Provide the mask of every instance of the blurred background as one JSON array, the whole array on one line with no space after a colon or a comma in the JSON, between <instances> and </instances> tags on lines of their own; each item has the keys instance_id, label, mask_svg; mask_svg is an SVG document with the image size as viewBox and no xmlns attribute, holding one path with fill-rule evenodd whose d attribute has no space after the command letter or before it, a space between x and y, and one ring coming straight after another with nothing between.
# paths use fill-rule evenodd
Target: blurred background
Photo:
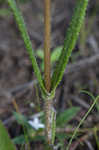
<instances>
[{"instance_id":1,"label":"blurred background","mask_svg":"<svg viewBox=\"0 0 99 150\"><path fill-rule=\"evenodd\" d=\"M6 0L0 0L0 118L8 128L11 135L13 137L20 133L20 127L15 123L12 129L12 122L14 122L14 118L12 112L16 109L13 103L16 102L19 110L23 114L30 116L34 113L37 113L41 111L43 107L43 103L40 97L40 93L37 88L36 79L34 75L32 65L30 61L23 42L18 29L8 5ZM80 111L78 115L72 123L77 124L88 109L93 101L91 97L81 92L81 90L89 91L96 97L99 93L99 0L90 1L88 6L86 18L84 23L81 29L80 35L75 48L68 64L62 80L60 84L57 89L54 103L57 112L61 112L73 106L77 106L80 107ZM43 4L43 0L17 0L17 3L23 14L32 43L38 63L41 69L43 75L43 63L42 56L44 36L44 19L43 15L44 11ZM57 54L61 51L67 29L69 25L71 18L73 14L73 10L76 4L76 1L70 0L53 0L51 6L51 18L52 32L51 34L52 38L51 49L53 54L52 67L52 72L55 65L57 62ZM85 127L91 127L99 123L99 105L97 102L97 105L85 123ZM89 148L88 150L99 149L99 144L97 147L96 140L90 143L93 149ZM12 132L16 127L17 131ZM81 146L77 149L82 149L83 146ZM41 144L39 143L41 147L42 150Z\"/></svg>"}]
</instances>

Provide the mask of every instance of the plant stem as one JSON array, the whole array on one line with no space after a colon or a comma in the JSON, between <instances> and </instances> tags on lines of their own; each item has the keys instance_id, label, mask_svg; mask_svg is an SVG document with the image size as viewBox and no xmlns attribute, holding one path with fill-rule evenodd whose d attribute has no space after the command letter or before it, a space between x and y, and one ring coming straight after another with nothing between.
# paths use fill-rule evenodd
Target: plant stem
<instances>
[{"instance_id":1,"label":"plant stem","mask_svg":"<svg viewBox=\"0 0 99 150\"><path fill-rule=\"evenodd\" d=\"M50 70L50 41L51 37L50 39L51 35L50 37L51 30L50 15L50 0L44 0L44 20L45 28L44 43L44 70L45 82L45 86L48 92L50 92L51 83Z\"/></svg>"},{"instance_id":2,"label":"plant stem","mask_svg":"<svg viewBox=\"0 0 99 150\"><path fill-rule=\"evenodd\" d=\"M45 131L46 129L45 135L46 133L47 142L50 146L52 143L52 128L51 127L52 125L51 118L52 120L51 116L52 104L52 100L46 100L45 103L45 119L46 123L46 127Z\"/></svg>"},{"instance_id":3,"label":"plant stem","mask_svg":"<svg viewBox=\"0 0 99 150\"><path fill-rule=\"evenodd\" d=\"M51 0L44 0L44 23L45 27L44 30L45 28L44 39L44 74L45 86L47 91L50 92L51 83L50 68L50 53L51 37L50 35L51 31L51 26L50 19L51 21L50 10L51 9L50 6ZM51 123L52 125L51 120L51 116L52 104L52 100L46 99L45 102L45 109L44 107L45 113L46 128L46 132L47 142L49 145L53 143L50 141L52 141L51 137L52 139L51 135L52 137L51 133L52 135Z\"/></svg>"}]
</instances>

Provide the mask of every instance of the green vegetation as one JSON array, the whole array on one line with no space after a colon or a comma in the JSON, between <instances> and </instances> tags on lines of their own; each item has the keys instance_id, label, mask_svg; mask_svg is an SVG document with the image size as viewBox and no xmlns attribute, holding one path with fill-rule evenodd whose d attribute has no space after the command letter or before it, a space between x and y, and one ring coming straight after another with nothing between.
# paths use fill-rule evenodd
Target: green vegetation
<instances>
[{"instance_id":1,"label":"green vegetation","mask_svg":"<svg viewBox=\"0 0 99 150\"><path fill-rule=\"evenodd\" d=\"M55 92L57 87L62 79L65 70L70 57L75 45L78 38L81 27L84 21L85 16L88 3L88 0L77 0L77 4L69 27L67 31L66 37L64 41L64 45L57 48L53 50L52 54L50 56L50 7L49 9L50 0L45 0L45 37L44 48L44 52L41 50L37 50L37 51L36 55L41 59L42 59L41 69L44 74L44 78L41 73L35 56L35 52L32 47L32 46L27 30L24 20L20 11L16 4L15 0L8 0L8 3L12 11L19 29L27 51L33 67L34 72L41 90L42 98L45 105L45 114L41 115L40 120L35 120L38 121L40 126L44 127L45 124L45 128L40 129L42 128L35 129L29 124L28 119L24 116L20 114L16 113L14 113L14 115L19 124L23 126L25 133L25 134L19 136L12 140L16 144L20 144L24 143L28 140L31 141L36 139L37 140L41 140L49 144L49 147L46 149L50 149L50 145L54 145L55 137L59 138L60 144L63 142L62 139L57 130L58 126L59 128L63 127L68 126L68 122L76 116L79 111L80 108L76 107L72 107L63 112L57 117L52 103L55 96ZM97 102L99 97L98 95L97 97L93 99L94 101L88 111L80 122L79 124L72 135L69 134L66 138L71 137L70 141L67 147L66 146L66 150L69 150L71 144L77 133L77 132L80 134L79 128L82 124ZM4 142L1 141L6 139L5 138L2 133L0 141L2 147L4 146ZM4 130L4 134L8 135L7 134L2 124L1 122L0 130ZM53 73L51 77L50 64L53 66ZM8 146L5 150L10 150L9 149L14 150L14 146L12 146L12 149ZM96 130L94 130L95 132L95 137L98 142L97 137ZM45 134L44 132L46 129L47 138L45 138ZM11 142L8 136L7 135L7 139L9 143ZM0 150L4 150L4 149L5 148L0 148ZM97 104L97 109L99 109L99 107ZM55 67L54 63L57 62ZM64 137L64 134L62 134L62 137ZM97 141L97 145L99 146L99 144ZM10 146L14 144L9 144Z\"/></svg>"},{"instance_id":2,"label":"green vegetation","mask_svg":"<svg viewBox=\"0 0 99 150\"><path fill-rule=\"evenodd\" d=\"M0 150L15 150L15 148L12 142L9 137L9 135L8 135L6 130L3 125L1 121L0 122Z\"/></svg>"}]
</instances>

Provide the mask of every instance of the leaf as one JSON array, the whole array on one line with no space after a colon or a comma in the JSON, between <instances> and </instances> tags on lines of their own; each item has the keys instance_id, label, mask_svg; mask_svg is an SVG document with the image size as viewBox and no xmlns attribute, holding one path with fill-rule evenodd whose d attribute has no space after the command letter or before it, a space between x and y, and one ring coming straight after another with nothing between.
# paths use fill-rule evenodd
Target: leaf
<instances>
[{"instance_id":1,"label":"leaf","mask_svg":"<svg viewBox=\"0 0 99 150\"><path fill-rule=\"evenodd\" d=\"M6 130L1 121L0 122L0 150L16 150L16 149L9 136Z\"/></svg>"},{"instance_id":2,"label":"leaf","mask_svg":"<svg viewBox=\"0 0 99 150\"><path fill-rule=\"evenodd\" d=\"M36 52L36 54L39 58L43 60L44 58L44 54L42 49L38 49Z\"/></svg>"},{"instance_id":3,"label":"leaf","mask_svg":"<svg viewBox=\"0 0 99 150\"><path fill-rule=\"evenodd\" d=\"M91 97L93 101L94 99L95 101L95 96L90 92L86 90L82 90L79 92L84 93Z\"/></svg>"},{"instance_id":4,"label":"leaf","mask_svg":"<svg viewBox=\"0 0 99 150\"><path fill-rule=\"evenodd\" d=\"M89 114L92 110L96 104L99 99L99 94L95 99L93 103L88 110L84 116L79 123L74 132L66 148L66 150L69 150L70 146L78 131L78 130L88 116Z\"/></svg>"},{"instance_id":5,"label":"leaf","mask_svg":"<svg viewBox=\"0 0 99 150\"><path fill-rule=\"evenodd\" d=\"M70 108L66 110L59 115L58 116L56 120L56 125L60 127L60 126L64 126L65 125L76 116L76 115L80 109L79 107L73 107L71 108Z\"/></svg>"},{"instance_id":6,"label":"leaf","mask_svg":"<svg viewBox=\"0 0 99 150\"><path fill-rule=\"evenodd\" d=\"M30 127L30 126L26 117L23 115L16 112L13 112L14 116L18 123L19 124L24 126L28 128Z\"/></svg>"},{"instance_id":7,"label":"leaf","mask_svg":"<svg viewBox=\"0 0 99 150\"><path fill-rule=\"evenodd\" d=\"M60 55L62 50L62 46L57 46L59 47L55 48L51 54L51 65L53 65L58 59ZM38 49L36 52L36 54L42 61L41 65L40 66L42 71L44 72L44 54L42 49Z\"/></svg>"},{"instance_id":8,"label":"leaf","mask_svg":"<svg viewBox=\"0 0 99 150\"><path fill-rule=\"evenodd\" d=\"M31 60L34 71L37 78L42 91L44 94L47 94L47 92L44 86L44 83L42 78L41 73L38 66L34 53L34 50L32 48L32 44L29 37L26 27L25 22L24 24L24 20L20 11L17 7L16 4L15 0L8 0L8 3L13 13L17 24L20 31L22 37L24 41L25 46L30 58L30 60Z\"/></svg>"},{"instance_id":9,"label":"leaf","mask_svg":"<svg viewBox=\"0 0 99 150\"><path fill-rule=\"evenodd\" d=\"M62 46L59 46L55 48L51 54L51 63L53 63L58 60L58 59L60 55L62 50ZM36 54L39 58L43 60L44 58L44 54L42 49L38 49L36 53Z\"/></svg>"},{"instance_id":10,"label":"leaf","mask_svg":"<svg viewBox=\"0 0 99 150\"><path fill-rule=\"evenodd\" d=\"M52 81L51 85L53 86L51 88L54 92L55 90L62 78L67 64L71 55L73 49L74 49L79 33L84 20L86 9L88 4L88 0L77 0L77 4L74 12L74 16L72 17L72 21L71 21L69 29L67 31L66 37L64 41L64 45L62 50L61 55L59 58L58 63L57 63L55 71L53 73L52 77Z\"/></svg>"},{"instance_id":11,"label":"leaf","mask_svg":"<svg viewBox=\"0 0 99 150\"><path fill-rule=\"evenodd\" d=\"M81 92L86 94L91 97L92 100L95 100L95 96L90 92L86 90L81 90ZM97 101L96 104L96 108L99 113L99 101Z\"/></svg>"},{"instance_id":12,"label":"leaf","mask_svg":"<svg viewBox=\"0 0 99 150\"><path fill-rule=\"evenodd\" d=\"M53 51L51 55L51 63L52 63L56 62L59 58L63 47L61 46L57 46L59 47L56 47Z\"/></svg>"},{"instance_id":13,"label":"leaf","mask_svg":"<svg viewBox=\"0 0 99 150\"><path fill-rule=\"evenodd\" d=\"M60 140L65 141L63 140L67 138L67 135L64 131L64 133L56 133L56 137Z\"/></svg>"},{"instance_id":14,"label":"leaf","mask_svg":"<svg viewBox=\"0 0 99 150\"><path fill-rule=\"evenodd\" d=\"M20 135L20 136L14 138L13 141L14 144L25 144L25 139L24 135Z\"/></svg>"}]
</instances>

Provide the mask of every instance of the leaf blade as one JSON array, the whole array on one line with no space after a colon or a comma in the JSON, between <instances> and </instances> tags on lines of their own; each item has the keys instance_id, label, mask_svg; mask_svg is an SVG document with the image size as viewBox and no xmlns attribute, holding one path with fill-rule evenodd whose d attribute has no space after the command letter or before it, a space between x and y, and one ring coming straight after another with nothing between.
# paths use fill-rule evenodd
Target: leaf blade
<instances>
[{"instance_id":1,"label":"leaf blade","mask_svg":"<svg viewBox=\"0 0 99 150\"><path fill-rule=\"evenodd\" d=\"M58 116L57 120L56 121L57 126L63 126L63 125L68 123L71 119L73 119L80 109L79 107L73 107L71 108L70 108L66 110L59 115Z\"/></svg>"},{"instance_id":2,"label":"leaf blade","mask_svg":"<svg viewBox=\"0 0 99 150\"><path fill-rule=\"evenodd\" d=\"M30 59L31 60L34 71L35 74L38 80L39 84L41 88L44 93L48 93L47 92L45 88L44 83L42 78L41 73L38 66L34 53L33 49L32 48L32 44L29 37L26 27L25 22L24 24L24 20L20 11L17 7L16 4L15 0L8 0L8 3L12 11L14 16L19 29L25 45L27 51L29 55Z\"/></svg>"},{"instance_id":3,"label":"leaf blade","mask_svg":"<svg viewBox=\"0 0 99 150\"><path fill-rule=\"evenodd\" d=\"M52 86L51 89L54 91L58 85L62 78L65 70L65 68L68 62L71 55L72 51L75 46L80 30L82 24L85 16L86 9L88 4L88 0L77 0L77 5L74 12L74 17L73 15L72 19L69 29L67 31L67 35L64 41L64 44L61 55L59 58L59 60L57 64L56 68L52 76L52 84L51 82Z\"/></svg>"},{"instance_id":4,"label":"leaf blade","mask_svg":"<svg viewBox=\"0 0 99 150\"><path fill-rule=\"evenodd\" d=\"M16 149L14 145L10 139L10 138L6 130L1 121L0 122L0 150L16 150Z\"/></svg>"}]
</instances>

